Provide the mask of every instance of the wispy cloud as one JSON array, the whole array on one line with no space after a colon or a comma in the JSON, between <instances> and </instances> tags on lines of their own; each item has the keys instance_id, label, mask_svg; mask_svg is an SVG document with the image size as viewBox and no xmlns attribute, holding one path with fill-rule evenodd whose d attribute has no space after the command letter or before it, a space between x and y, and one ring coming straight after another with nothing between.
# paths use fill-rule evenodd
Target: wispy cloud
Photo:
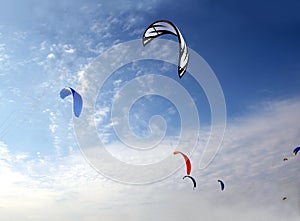
<instances>
[{"instance_id":1,"label":"wispy cloud","mask_svg":"<svg viewBox=\"0 0 300 221\"><path fill-rule=\"evenodd\" d=\"M283 220L287 218L292 221L299 219L299 179L297 175L300 162L296 156L292 156L291 152L294 146L299 144L298 134L300 127L296 120L300 106L298 99L291 99L272 102L268 109L263 109L259 103L256 110L238 119L230 120L222 149L209 167L202 171L198 170L196 165L200 158L201 149L197 149L195 154L191 156L193 167L192 174L198 182L197 188L193 191L190 183L182 179L185 168L181 169L171 177L159 183L142 186L128 186L108 180L98 174L86 163L78 152L54 162L44 157L37 159L30 159L26 157L26 153L10 153L6 144L1 144L1 176L9 178L0 184L1 190L1 219L8 216L16 218L23 216L28 220L33 217L44 220L63 217L67 220L80 220L84 217L89 217L89 220L97 220L99 215L107 220L119 220L122 216L122 220L147 220L158 219L163 216L165 220L176 220L201 218L207 220L231 219L236 220L258 220L262 218L273 220ZM23 173L16 171L11 163L18 160L22 162ZM217 181L220 177L225 183L225 191L221 192ZM127 152L118 152L122 157L126 156ZM50 215L47 211L54 211L56 215ZM288 161L282 161L284 156L289 157ZM287 197L287 201L282 201L283 196ZM138 159L131 157L132 162ZM15 199L23 203L15 203ZM19 213L12 213L17 209Z\"/></svg>"},{"instance_id":2,"label":"wispy cloud","mask_svg":"<svg viewBox=\"0 0 300 221\"><path fill-rule=\"evenodd\" d=\"M211 165L203 171L196 169L210 131L206 127L202 130L200 146L192 156L193 169L191 174L197 179L198 187L194 192L188 180L181 180L186 170L182 167L176 174L159 183L143 186L133 186L116 183L97 173L84 159L78 151L72 122L71 99L61 100L59 96L59 90L66 86L76 87L80 81L85 90L89 90L89 84L93 79L88 78L86 71L90 62L113 44L141 36L144 27L143 16L151 10L155 10L160 1L148 1L143 4L130 1L88 2L82 0L71 3L63 2L50 2L38 4L22 4L19 8L37 12L32 17L25 13L14 19L24 18L27 27L30 23L30 28L25 32L10 31L7 27L1 28L0 63L0 79L3 86L0 91L1 103L6 105L5 111L10 112L12 108L6 108L10 100L19 104L13 107L19 111L11 121L17 125L18 133L12 133L10 141L21 139L24 146L27 133L34 124L19 124L20 121L35 121L34 128L47 130L49 134L35 132L35 136L31 144L32 149L15 150L15 146L0 142L0 220L91 220L167 220L189 220L200 219L213 221L221 219L232 220L298 220L300 207L299 176L299 159L291 156L292 147L299 144L300 127L298 122L300 105L298 98L294 99L268 102L267 108L260 103L253 105L249 115L230 120L222 148ZM130 150L125 150L123 145L114 143L108 146L114 156L130 163L142 164L156 162L173 153L173 145L166 142L159 151L143 152L141 157ZM111 93L104 91L107 99L95 114L97 123L105 123L100 133L105 143L110 143L114 124L106 120L110 112L109 101L124 98L117 92L129 79L117 77L111 81L114 89ZM129 69L129 76L133 78L147 73L156 74L149 68L142 69L135 61ZM42 143L48 142L57 149L54 155L45 155ZM167 45L162 48L154 48L155 53L164 53L165 57L171 56ZM223 179L226 185L224 193L219 190L218 178ZM152 68L167 71L169 66L165 64L160 64ZM149 123L140 119L137 113L136 118L144 128ZM172 115L176 112L170 106L166 112ZM143 84L143 89L152 89L144 82L139 82ZM289 161L283 162L282 157L288 157ZM285 202L281 200L283 196L289 197ZM110 165L112 169L120 169ZM133 171L127 171L130 176ZM20 137L15 134L24 135Z\"/></svg>"}]
</instances>

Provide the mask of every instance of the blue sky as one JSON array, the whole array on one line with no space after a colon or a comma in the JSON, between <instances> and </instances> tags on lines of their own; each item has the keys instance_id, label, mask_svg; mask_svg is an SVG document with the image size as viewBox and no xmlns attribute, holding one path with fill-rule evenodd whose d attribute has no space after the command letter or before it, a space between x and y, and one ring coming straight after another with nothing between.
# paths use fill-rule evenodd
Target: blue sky
<instances>
[{"instance_id":1,"label":"blue sky","mask_svg":"<svg viewBox=\"0 0 300 221\"><path fill-rule=\"evenodd\" d=\"M291 156L292 148L299 146L300 70L300 4L297 0L283 1L180 1L167 1L153 0L142 2L117 0L112 3L98 0L58 1L8 1L2 0L0 10L0 178L0 220L100 220L161 220L192 220L196 219L215 220L222 218L229 220L298 220L300 215L300 199L298 171L300 160ZM158 19L169 19L180 29L188 46L202 57L212 69L224 93L227 112L227 126L221 148L213 162L204 171L197 168L210 135L211 111L205 92L189 71L179 80L176 66L162 61L147 60L131 62L113 73L99 91L94 118L82 124L88 132L91 122L96 122L98 135L114 158L134 165L153 164L171 157L171 163L182 163L182 159L173 156L172 152L180 139L181 121L181 110L191 110L188 101L186 107L174 104L160 95L143 97L133 104L129 114L130 130L126 142L134 144L135 136L129 136L131 132L145 140L150 134L158 138L163 132L164 124L150 124L164 119L167 126L164 138L157 149L138 151L130 149L120 141L115 129L124 130L120 116L112 118L112 108L114 103L132 98L118 92L135 79L140 83L139 90L130 89L130 95L142 91L148 93L156 90L153 83L157 74L168 78L172 84L181 85L191 96L199 112L200 126L198 142L191 159L193 164L192 175L198 180L198 187L194 192L187 181L181 179L185 171L183 167L177 170L162 181L149 185L128 185L110 180L95 170L81 154L79 140L77 136L80 120L73 119L71 97L61 100L58 92L63 88L69 86L82 91L96 80L89 75L103 54L114 45L141 38L145 28ZM106 167L118 170L118 176L125 175L127 179L152 176L152 173L134 174L131 170L124 175L119 164L107 163ZM176 52L169 51L167 44L155 53L177 56ZM225 180L226 188L224 192L219 192L218 178ZM192 137L185 137L183 146L192 144ZM175 87L167 91L172 95L179 89ZM174 35L161 38L176 41ZM206 149L207 154L214 154L213 149ZM112 64L121 58L111 58ZM281 161L285 156L290 159L285 162ZM285 202L281 200L283 196L289 197ZM186 121L192 121L192 113ZM134 54L134 50L127 53Z\"/></svg>"}]
</instances>

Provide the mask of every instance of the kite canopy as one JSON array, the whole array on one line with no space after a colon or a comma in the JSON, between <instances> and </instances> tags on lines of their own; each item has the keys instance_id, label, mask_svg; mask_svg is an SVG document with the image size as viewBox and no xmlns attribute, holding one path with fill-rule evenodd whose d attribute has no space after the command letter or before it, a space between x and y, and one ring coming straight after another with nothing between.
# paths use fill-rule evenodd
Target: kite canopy
<instances>
[{"instance_id":1,"label":"kite canopy","mask_svg":"<svg viewBox=\"0 0 300 221\"><path fill-rule=\"evenodd\" d=\"M191 163L188 157L183 153L179 151L176 151L172 154L176 155L177 154L181 154L183 157L185 161L186 165L186 169L187 175L190 175L191 171Z\"/></svg>"},{"instance_id":2,"label":"kite canopy","mask_svg":"<svg viewBox=\"0 0 300 221\"><path fill-rule=\"evenodd\" d=\"M295 155L295 157L300 149L300 147L296 147L293 151L293 155Z\"/></svg>"},{"instance_id":3,"label":"kite canopy","mask_svg":"<svg viewBox=\"0 0 300 221\"><path fill-rule=\"evenodd\" d=\"M186 177L187 177L191 179L193 183L194 187L193 185L193 189L197 188L196 187L196 183L195 179L191 176L186 175L186 176L183 177L184 180Z\"/></svg>"},{"instance_id":4,"label":"kite canopy","mask_svg":"<svg viewBox=\"0 0 300 221\"><path fill-rule=\"evenodd\" d=\"M179 55L178 70L178 74L179 78L182 78L186 71L189 58L188 53L188 49L186 45L185 41L182 36L182 35L177 27L171 22L167 20L160 20L153 22L145 31L142 40L144 46L154 39L154 38L158 37L162 35L169 34L177 36L179 44Z\"/></svg>"},{"instance_id":5,"label":"kite canopy","mask_svg":"<svg viewBox=\"0 0 300 221\"><path fill-rule=\"evenodd\" d=\"M82 110L82 107L83 103L81 95L74 90L74 89L70 87L65 87L67 88L63 88L60 92L60 97L63 99L68 96L72 94L73 96L73 111L75 116L78 117L79 117Z\"/></svg>"},{"instance_id":6,"label":"kite canopy","mask_svg":"<svg viewBox=\"0 0 300 221\"><path fill-rule=\"evenodd\" d=\"M219 184L220 182L220 187L222 191L224 190L225 186L223 181L222 180L218 180Z\"/></svg>"}]
</instances>

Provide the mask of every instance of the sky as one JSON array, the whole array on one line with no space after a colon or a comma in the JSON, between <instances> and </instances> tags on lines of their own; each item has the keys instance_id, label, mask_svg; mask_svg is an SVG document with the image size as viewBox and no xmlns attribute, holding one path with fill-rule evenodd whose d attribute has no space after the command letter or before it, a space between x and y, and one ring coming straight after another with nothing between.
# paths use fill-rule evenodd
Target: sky
<instances>
[{"instance_id":1,"label":"sky","mask_svg":"<svg viewBox=\"0 0 300 221\"><path fill-rule=\"evenodd\" d=\"M297 0L283 1L221 1L196 0L186 1L152 0L146 1L116 0L112 2L98 0L28 1L1 0L0 17L0 219L4 221L13 220L36 220L40 221L57 220L75 221L114 220L203 220L214 221L220 219L254 221L271 220L278 221L300 219L300 203L299 177L300 158L292 155L293 148L300 145L299 135L300 83L300 4ZM178 45L176 36L160 36L144 47L142 43L143 33L150 24L161 19L169 20L178 27L186 42L190 58L187 71L180 80L177 73ZM83 96L83 111L79 118L74 117L72 96L61 100L59 93L63 87L72 87ZM192 164L192 176L198 181L195 191L189 179L182 179L186 172L183 158L172 153L179 149L190 157ZM225 190L221 192L218 179L224 180Z\"/></svg>"}]
</instances>

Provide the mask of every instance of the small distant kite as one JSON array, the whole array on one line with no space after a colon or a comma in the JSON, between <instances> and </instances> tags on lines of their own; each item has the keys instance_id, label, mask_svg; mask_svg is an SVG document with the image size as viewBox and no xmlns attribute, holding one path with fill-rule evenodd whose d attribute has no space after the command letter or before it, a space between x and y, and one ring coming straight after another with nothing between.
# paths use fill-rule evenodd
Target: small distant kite
<instances>
[{"instance_id":1,"label":"small distant kite","mask_svg":"<svg viewBox=\"0 0 300 221\"><path fill-rule=\"evenodd\" d=\"M300 147L296 147L293 151L293 155L295 155L295 157L300 149Z\"/></svg>"},{"instance_id":2,"label":"small distant kite","mask_svg":"<svg viewBox=\"0 0 300 221\"><path fill-rule=\"evenodd\" d=\"M187 175L190 175L191 171L191 163L188 157L183 153L179 151L174 151L173 153L174 155L179 154L181 154L183 157L186 163L186 171Z\"/></svg>"},{"instance_id":3,"label":"small distant kite","mask_svg":"<svg viewBox=\"0 0 300 221\"><path fill-rule=\"evenodd\" d=\"M77 117L79 117L82 110L82 107L83 103L81 95L74 90L74 89L70 87L65 87L67 88L63 88L60 92L60 97L63 99L68 96L72 94L73 96L73 107L74 115Z\"/></svg>"},{"instance_id":4,"label":"small distant kite","mask_svg":"<svg viewBox=\"0 0 300 221\"><path fill-rule=\"evenodd\" d=\"M187 47L184 39L178 28L171 22L167 20L160 20L153 22L145 31L142 40L144 46L154 39L155 38L161 36L161 35L170 34L177 36L179 44L179 55L178 70L178 74L179 78L183 78L182 77L185 73L187 69L188 59L189 61L188 49Z\"/></svg>"},{"instance_id":5,"label":"small distant kite","mask_svg":"<svg viewBox=\"0 0 300 221\"><path fill-rule=\"evenodd\" d=\"M283 161L287 161L288 159L289 158L285 157L284 156Z\"/></svg>"},{"instance_id":6,"label":"small distant kite","mask_svg":"<svg viewBox=\"0 0 300 221\"><path fill-rule=\"evenodd\" d=\"M224 190L225 186L223 181L222 180L218 180L219 184L220 182L220 187L222 191Z\"/></svg>"},{"instance_id":7,"label":"small distant kite","mask_svg":"<svg viewBox=\"0 0 300 221\"><path fill-rule=\"evenodd\" d=\"M182 178L185 179L187 177L191 179L193 183L194 187L193 185L193 189L197 188L196 187L196 182L194 178L191 176L187 175Z\"/></svg>"},{"instance_id":8,"label":"small distant kite","mask_svg":"<svg viewBox=\"0 0 300 221\"><path fill-rule=\"evenodd\" d=\"M286 200L287 198L288 197L283 197L282 200Z\"/></svg>"}]
</instances>

